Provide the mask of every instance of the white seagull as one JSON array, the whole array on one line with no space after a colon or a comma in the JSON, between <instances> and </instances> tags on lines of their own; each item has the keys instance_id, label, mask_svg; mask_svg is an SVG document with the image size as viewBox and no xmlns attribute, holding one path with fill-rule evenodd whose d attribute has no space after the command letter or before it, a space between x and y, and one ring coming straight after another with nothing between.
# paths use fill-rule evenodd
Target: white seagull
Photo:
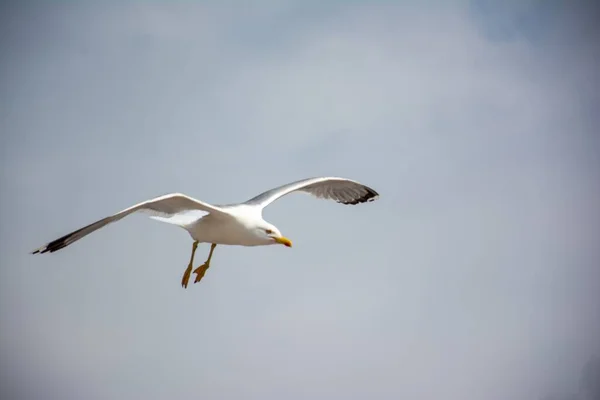
<instances>
[{"instance_id":1,"label":"white seagull","mask_svg":"<svg viewBox=\"0 0 600 400\"><path fill-rule=\"evenodd\" d=\"M144 201L93 223L48 243L32 252L34 254L58 251L91 233L109 224L138 211L148 212L155 215L150 218L180 226L186 230L194 241L190 261L182 279L182 286L186 289L192 271L195 252L199 243L210 243L211 247L207 261L193 271L196 275L194 284L200 281L209 267L213 252L217 245L261 246L265 245L282 244L291 248L292 242L281 234L278 228L263 219L262 210L272 202L283 196L296 191L304 192L321 199L329 199L345 205L354 205L375 200L380 196L376 191L353 180L336 177L316 177L297 181L271 189L243 203L223 205L212 205L180 193L168 194ZM204 215L198 216L197 211L202 211Z\"/></svg>"}]
</instances>

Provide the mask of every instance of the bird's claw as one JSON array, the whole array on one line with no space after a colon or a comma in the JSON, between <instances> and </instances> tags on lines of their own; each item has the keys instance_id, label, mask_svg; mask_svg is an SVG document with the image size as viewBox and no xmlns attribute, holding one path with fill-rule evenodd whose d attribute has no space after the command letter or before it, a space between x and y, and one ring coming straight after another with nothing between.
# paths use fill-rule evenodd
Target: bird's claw
<instances>
[{"instance_id":1,"label":"bird's claw","mask_svg":"<svg viewBox=\"0 0 600 400\"><path fill-rule=\"evenodd\" d=\"M204 276L209 266L208 264L203 264L193 271L197 276L196 277L194 281L194 283L198 283Z\"/></svg>"},{"instance_id":2,"label":"bird's claw","mask_svg":"<svg viewBox=\"0 0 600 400\"><path fill-rule=\"evenodd\" d=\"M190 277L192 270L192 265L190 264L185 271L183 275L181 283L183 288L187 288Z\"/></svg>"}]
</instances>

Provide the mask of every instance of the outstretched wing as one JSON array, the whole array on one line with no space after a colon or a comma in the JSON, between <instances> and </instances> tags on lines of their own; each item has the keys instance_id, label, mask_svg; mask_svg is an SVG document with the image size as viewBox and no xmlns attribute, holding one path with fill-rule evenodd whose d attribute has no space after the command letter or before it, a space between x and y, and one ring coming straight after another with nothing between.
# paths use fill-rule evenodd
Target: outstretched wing
<instances>
[{"instance_id":1,"label":"outstretched wing","mask_svg":"<svg viewBox=\"0 0 600 400\"><path fill-rule=\"evenodd\" d=\"M316 177L301 180L284 185L278 187L265 192L245 202L244 204L260 207L262 209L274 201L283 196L296 191L304 192L318 198L332 200L345 205L353 205L373 201L377 199L379 195L375 190L358 182L348 179L336 177Z\"/></svg>"},{"instance_id":2,"label":"outstretched wing","mask_svg":"<svg viewBox=\"0 0 600 400\"><path fill-rule=\"evenodd\" d=\"M179 193L174 193L148 200L132 206L115 214L102 219L48 243L32 252L31 254L54 252L63 248L91 233L111 223L119 220L137 211L143 211L167 217L173 216L179 213L192 210L198 210L219 215L229 215L222 208L211 205Z\"/></svg>"}]
</instances>

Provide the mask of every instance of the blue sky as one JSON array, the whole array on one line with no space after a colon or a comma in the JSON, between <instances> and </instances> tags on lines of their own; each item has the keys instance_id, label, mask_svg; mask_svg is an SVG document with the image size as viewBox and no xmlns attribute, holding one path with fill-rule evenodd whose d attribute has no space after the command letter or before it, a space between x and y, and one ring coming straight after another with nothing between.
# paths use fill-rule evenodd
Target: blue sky
<instances>
[{"instance_id":1,"label":"blue sky","mask_svg":"<svg viewBox=\"0 0 600 400\"><path fill-rule=\"evenodd\" d=\"M427 3L267 1L244 7L214 2L100 4L89 2L2 4L0 140L0 366L2 391L16 398L40 399L309 398L530 399L575 388L583 362L598 351L600 320L597 315L600 178L597 105L597 34L592 11L583 1L567 7L557 2L433 2ZM218 247L205 280L184 290L179 285L192 246L186 232L135 214L56 253L33 258L28 252L50 240L142 200L176 190L214 204L241 201L271 187L313 175L338 175L356 179L380 191L380 201L350 208L297 195L280 200L267 208L264 217L294 241L294 249ZM207 246L199 247L197 263L206 256Z\"/></svg>"}]
</instances>

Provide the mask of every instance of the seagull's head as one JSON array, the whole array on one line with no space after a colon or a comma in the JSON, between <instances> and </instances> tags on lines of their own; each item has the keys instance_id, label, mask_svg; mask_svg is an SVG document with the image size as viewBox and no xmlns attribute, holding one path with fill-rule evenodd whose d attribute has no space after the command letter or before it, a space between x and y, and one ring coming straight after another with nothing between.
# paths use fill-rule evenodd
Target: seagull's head
<instances>
[{"instance_id":1,"label":"seagull's head","mask_svg":"<svg viewBox=\"0 0 600 400\"><path fill-rule=\"evenodd\" d=\"M257 226L257 234L264 238L266 244L282 244L288 247L292 247L292 242L287 238L282 235L278 228L273 225L263 221L262 223Z\"/></svg>"}]
</instances>

